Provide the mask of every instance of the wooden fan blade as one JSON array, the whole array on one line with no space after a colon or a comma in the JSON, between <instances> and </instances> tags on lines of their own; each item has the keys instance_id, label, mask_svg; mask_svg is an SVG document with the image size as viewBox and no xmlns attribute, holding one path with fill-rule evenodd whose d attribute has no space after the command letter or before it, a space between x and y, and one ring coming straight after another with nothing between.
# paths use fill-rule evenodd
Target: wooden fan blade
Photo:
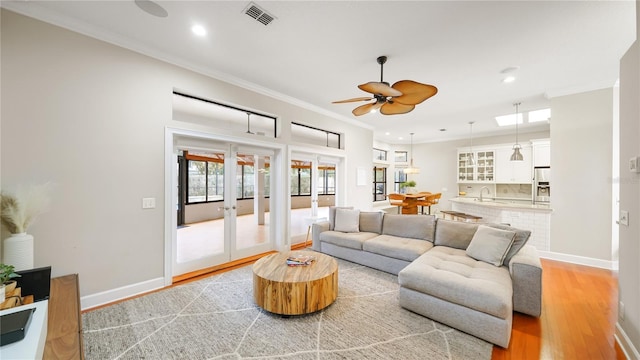
<instances>
[{"instance_id":1,"label":"wooden fan blade","mask_svg":"<svg viewBox=\"0 0 640 360\"><path fill-rule=\"evenodd\" d=\"M387 97L392 96L392 97L404 95L401 91L393 88L387 84L382 82L367 82L369 83L358 85L358 87L362 90L373 94L380 95Z\"/></svg>"},{"instance_id":2,"label":"wooden fan blade","mask_svg":"<svg viewBox=\"0 0 640 360\"><path fill-rule=\"evenodd\" d=\"M402 96L394 97L393 101L408 105L416 105L435 95L438 91L435 86L420 83L410 80L402 80L393 84L393 88L399 90L403 94Z\"/></svg>"},{"instance_id":3,"label":"wooden fan blade","mask_svg":"<svg viewBox=\"0 0 640 360\"><path fill-rule=\"evenodd\" d=\"M359 98L346 99L346 100L335 101L331 102L334 104L343 103L355 102L360 101L367 101L375 99L371 97L357 97Z\"/></svg>"},{"instance_id":4,"label":"wooden fan blade","mask_svg":"<svg viewBox=\"0 0 640 360\"><path fill-rule=\"evenodd\" d=\"M369 113L373 110L375 110L381 107L384 103L385 102L376 102L372 103L369 103L355 108L352 112L355 116L360 116Z\"/></svg>"},{"instance_id":5,"label":"wooden fan blade","mask_svg":"<svg viewBox=\"0 0 640 360\"><path fill-rule=\"evenodd\" d=\"M415 108L415 105L404 104L396 102L385 102L380 109L380 113L385 115L389 115L402 114L407 113L411 111Z\"/></svg>"}]
</instances>

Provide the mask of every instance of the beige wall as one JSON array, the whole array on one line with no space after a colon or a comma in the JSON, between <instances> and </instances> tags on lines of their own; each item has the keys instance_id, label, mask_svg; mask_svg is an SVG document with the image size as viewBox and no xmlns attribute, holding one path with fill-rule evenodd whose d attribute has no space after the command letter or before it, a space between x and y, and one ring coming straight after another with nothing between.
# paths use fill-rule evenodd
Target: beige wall
<instances>
[{"instance_id":1,"label":"beige wall","mask_svg":"<svg viewBox=\"0 0 640 360\"><path fill-rule=\"evenodd\" d=\"M630 342L627 347L631 359L640 359L640 241L640 174L629 172L628 167L629 158L640 156L640 104L640 44L640 20L640 1L636 1L637 19L636 23L637 35L635 42L621 60L620 67L620 203L620 209L629 211L629 226L619 226L619 244L620 248L619 271L619 299L624 305L624 318L619 313L617 335L623 342Z\"/></svg>"},{"instance_id":2,"label":"beige wall","mask_svg":"<svg viewBox=\"0 0 640 360\"><path fill-rule=\"evenodd\" d=\"M552 206L554 210L551 222L551 252L567 254L608 261L617 260L612 258L611 236L612 228L611 214L612 182L612 160L613 88L553 98L551 102L552 115L551 130L551 139L552 147L551 156Z\"/></svg>"},{"instance_id":3,"label":"beige wall","mask_svg":"<svg viewBox=\"0 0 640 360\"><path fill-rule=\"evenodd\" d=\"M0 161L3 187L10 188L19 184L51 182L55 184L51 210L40 218L30 231L35 237L35 266L53 265L53 276L79 272L81 296L86 296L164 277L164 260L165 128L170 127L238 137L248 136L243 132L172 120L172 90L179 89L199 96L277 115L282 124L282 137L273 141L297 146L317 153L320 148L297 143L291 139L288 124L293 121L341 131L345 137L347 164L345 178L346 194L342 200L362 208L370 205L370 187L356 187L354 176L358 167L372 168L371 152L356 149L372 149L372 131L260 94L100 41L4 10L1 21L2 50L1 57L2 132ZM156 197L157 209L141 210L142 197Z\"/></svg>"}]
</instances>

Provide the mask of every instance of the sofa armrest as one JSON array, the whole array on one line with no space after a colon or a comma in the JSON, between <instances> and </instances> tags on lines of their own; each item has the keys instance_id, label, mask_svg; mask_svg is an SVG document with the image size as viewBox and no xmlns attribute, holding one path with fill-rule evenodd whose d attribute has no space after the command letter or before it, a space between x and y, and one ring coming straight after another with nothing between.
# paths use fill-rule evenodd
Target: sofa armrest
<instances>
[{"instance_id":1,"label":"sofa armrest","mask_svg":"<svg viewBox=\"0 0 640 360\"><path fill-rule=\"evenodd\" d=\"M319 238L320 234L321 233L325 231L329 231L330 227L330 225L329 221L323 221L321 222L317 222L312 224L312 249L316 251L320 251L320 242Z\"/></svg>"},{"instance_id":2,"label":"sofa armrest","mask_svg":"<svg viewBox=\"0 0 640 360\"><path fill-rule=\"evenodd\" d=\"M541 316L542 300L542 267L537 250L532 245L525 245L520 251L513 256L509 264L509 270L512 278L513 286L513 300L514 310L519 312L537 317Z\"/></svg>"}]
</instances>

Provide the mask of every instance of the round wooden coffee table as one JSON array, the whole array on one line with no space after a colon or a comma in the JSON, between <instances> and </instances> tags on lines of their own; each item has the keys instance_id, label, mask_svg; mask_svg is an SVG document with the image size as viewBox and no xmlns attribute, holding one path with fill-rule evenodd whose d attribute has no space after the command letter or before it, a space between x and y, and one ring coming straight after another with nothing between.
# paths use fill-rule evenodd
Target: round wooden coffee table
<instances>
[{"instance_id":1,"label":"round wooden coffee table","mask_svg":"<svg viewBox=\"0 0 640 360\"><path fill-rule=\"evenodd\" d=\"M338 266L336 260L329 256L320 253L307 251L293 251L273 254L260 258L253 266L253 290L255 302L264 309L272 313L284 315L297 315L306 314L321 310L334 302L338 293ZM313 264L305 266L288 266L286 261L290 254L301 254L314 256L316 260Z\"/></svg>"}]
</instances>

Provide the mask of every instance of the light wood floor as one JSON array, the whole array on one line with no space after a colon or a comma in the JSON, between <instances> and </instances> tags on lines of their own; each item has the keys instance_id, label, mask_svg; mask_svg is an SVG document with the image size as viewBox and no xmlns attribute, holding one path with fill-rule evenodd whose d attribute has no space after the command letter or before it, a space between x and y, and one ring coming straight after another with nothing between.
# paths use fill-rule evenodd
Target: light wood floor
<instances>
[{"instance_id":1,"label":"light wood floor","mask_svg":"<svg viewBox=\"0 0 640 360\"><path fill-rule=\"evenodd\" d=\"M613 271L543 259L543 310L540 318L514 313L512 337L509 348L505 349L494 346L492 359L552 359L556 360L567 359L625 359L624 354L614 340L615 325L617 320L617 302L618 298L617 277Z\"/></svg>"}]
</instances>

